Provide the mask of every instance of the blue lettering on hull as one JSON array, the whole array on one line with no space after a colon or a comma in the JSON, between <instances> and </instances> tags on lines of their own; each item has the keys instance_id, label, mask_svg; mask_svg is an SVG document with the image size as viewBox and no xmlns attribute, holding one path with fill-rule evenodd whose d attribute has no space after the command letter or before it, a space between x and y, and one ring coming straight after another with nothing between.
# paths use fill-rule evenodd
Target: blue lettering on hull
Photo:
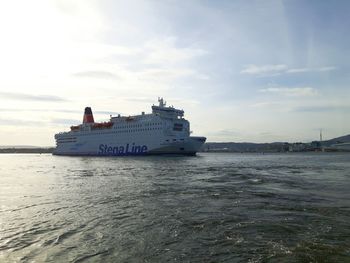
<instances>
[{"instance_id":1,"label":"blue lettering on hull","mask_svg":"<svg viewBox=\"0 0 350 263\"><path fill-rule=\"evenodd\" d=\"M101 155L115 156L132 155L141 155L146 154L148 149L146 145L136 145L133 142L130 146L129 143L124 146L110 146L106 144L100 144L99 146L99 150L98 154Z\"/></svg>"}]
</instances>

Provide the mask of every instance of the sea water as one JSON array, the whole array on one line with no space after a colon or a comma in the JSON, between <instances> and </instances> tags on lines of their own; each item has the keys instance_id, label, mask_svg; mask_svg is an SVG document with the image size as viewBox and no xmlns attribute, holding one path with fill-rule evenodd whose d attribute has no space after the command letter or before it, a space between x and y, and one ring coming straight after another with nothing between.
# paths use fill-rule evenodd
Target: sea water
<instances>
[{"instance_id":1,"label":"sea water","mask_svg":"<svg viewBox=\"0 0 350 263\"><path fill-rule=\"evenodd\" d=\"M350 262L350 154L331 153L236 154L224 153L200 153L194 157L67 157L44 154L0 154L0 262Z\"/></svg>"}]
</instances>

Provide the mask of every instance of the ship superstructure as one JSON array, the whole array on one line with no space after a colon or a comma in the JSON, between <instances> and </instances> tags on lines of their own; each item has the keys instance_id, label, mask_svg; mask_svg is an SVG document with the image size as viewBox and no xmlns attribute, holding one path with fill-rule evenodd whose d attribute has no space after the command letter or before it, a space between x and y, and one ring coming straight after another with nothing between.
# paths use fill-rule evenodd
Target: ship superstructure
<instances>
[{"instance_id":1,"label":"ship superstructure","mask_svg":"<svg viewBox=\"0 0 350 263\"><path fill-rule=\"evenodd\" d=\"M75 126L71 126L71 130L67 132L62 132L55 135L56 143L55 155L74 155L111 156L134 155L166 154L194 155L206 141L206 137L190 136L190 124L184 117L184 111L172 107L167 107L163 98L158 98L159 106L152 105L152 113L146 114L143 111L140 115L128 116L123 116L119 115L114 117L111 116L109 122L95 123L91 108L87 107L85 110L82 124Z\"/></svg>"}]
</instances>

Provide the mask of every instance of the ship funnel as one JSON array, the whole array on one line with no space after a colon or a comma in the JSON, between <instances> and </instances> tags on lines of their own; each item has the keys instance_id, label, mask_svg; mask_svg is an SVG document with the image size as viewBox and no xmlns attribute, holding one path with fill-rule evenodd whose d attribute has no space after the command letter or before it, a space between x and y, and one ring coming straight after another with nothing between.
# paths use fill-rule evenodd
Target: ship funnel
<instances>
[{"instance_id":1,"label":"ship funnel","mask_svg":"<svg viewBox=\"0 0 350 263\"><path fill-rule=\"evenodd\" d=\"M86 107L85 110L83 119L83 123L94 123L94 120L91 108L90 107Z\"/></svg>"}]
</instances>

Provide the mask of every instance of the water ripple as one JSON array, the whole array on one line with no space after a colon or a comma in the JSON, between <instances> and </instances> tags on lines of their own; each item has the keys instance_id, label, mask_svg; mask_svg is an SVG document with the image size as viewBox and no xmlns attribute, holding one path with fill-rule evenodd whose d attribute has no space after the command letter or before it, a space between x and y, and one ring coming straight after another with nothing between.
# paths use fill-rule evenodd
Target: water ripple
<instances>
[{"instance_id":1,"label":"water ripple","mask_svg":"<svg viewBox=\"0 0 350 263\"><path fill-rule=\"evenodd\" d=\"M174 157L116 158L72 158L47 155L3 155L0 182L1 219L0 224L0 262L8 262L173 262L347 262L350 258L350 180L350 154L267 154L263 155L247 154L202 154L193 158Z\"/></svg>"}]
</instances>

